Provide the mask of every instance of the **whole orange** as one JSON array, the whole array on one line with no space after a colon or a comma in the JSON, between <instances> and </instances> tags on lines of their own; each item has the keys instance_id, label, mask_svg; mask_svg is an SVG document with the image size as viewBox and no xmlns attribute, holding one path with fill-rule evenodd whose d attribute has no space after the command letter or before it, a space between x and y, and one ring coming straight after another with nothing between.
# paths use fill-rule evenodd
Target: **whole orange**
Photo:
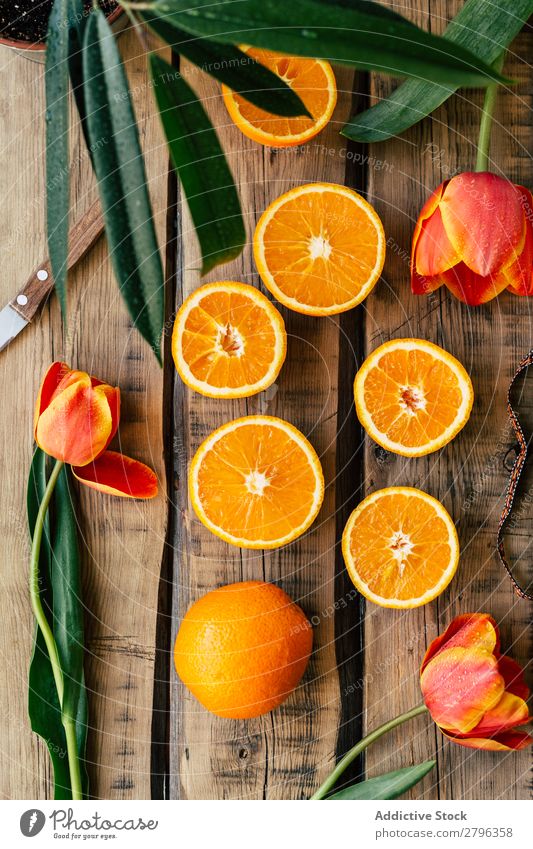
<instances>
[{"instance_id":1,"label":"whole orange","mask_svg":"<svg viewBox=\"0 0 533 849\"><path fill-rule=\"evenodd\" d=\"M255 717L272 710L282 703L297 686L306 668L312 648L312 628L303 611L277 586L259 581L249 581L226 585L208 593L193 604L184 617L176 639L174 654L176 671L185 685L208 710L219 716L236 719Z\"/></svg>"}]
</instances>

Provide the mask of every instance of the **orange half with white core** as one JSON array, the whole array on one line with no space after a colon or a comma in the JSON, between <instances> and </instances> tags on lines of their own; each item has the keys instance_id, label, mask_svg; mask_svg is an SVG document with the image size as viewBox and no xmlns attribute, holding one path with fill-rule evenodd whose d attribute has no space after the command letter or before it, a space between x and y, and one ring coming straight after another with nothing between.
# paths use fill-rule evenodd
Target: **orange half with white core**
<instances>
[{"instance_id":1,"label":"orange half with white core","mask_svg":"<svg viewBox=\"0 0 533 849\"><path fill-rule=\"evenodd\" d=\"M196 290L185 300L176 317L172 341L172 352L177 371L188 386L203 395L216 398L237 398L251 396L267 388L276 380L286 355L286 333L283 320L279 312L264 295L252 286L239 282L223 281L204 285Z\"/></svg>"},{"instance_id":2,"label":"orange half with white core","mask_svg":"<svg viewBox=\"0 0 533 849\"><path fill-rule=\"evenodd\" d=\"M369 436L386 450L408 457L422 456L438 450L452 440L468 421L473 404L474 394L469 375L457 359L435 344L419 339L400 339L384 343L369 355L356 375L354 386L354 396L358 417Z\"/></svg>"},{"instance_id":3,"label":"orange half with white core","mask_svg":"<svg viewBox=\"0 0 533 849\"><path fill-rule=\"evenodd\" d=\"M189 474L189 490L192 505L199 519L213 533L227 542L243 548L260 549L276 548L297 538L308 529L318 514L324 496L324 480L318 456L304 435L289 423L276 417L258 415L244 417L227 423L212 433L200 446L192 461Z\"/></svg>"},{"instance_id":4,"label":"orange half with white core","mask_svg":"<svg viewBox=\"0 0 533 849\"><path fill-rule=\"evenodd\" d=\"M312 183L297 187L282 195L269 205L258 222L254 236L254 257L257 268L264 284L277 300L296 312L318 316L337 314L355 307L370 293L380 276L385 261L385 236L381 220L371 205L356 192L343 186L329 183Z\"/></svg>"},{"instance_id":5,"label":"orange half with white core","mask_svg":"<svg viewBox=\"0 0 533 849\"><path fill-rule=\"evenodd\" d=\"M454 523L448 513L439 501L423 491L409 487L391 487L374 492L362 501L350 516L343 533L342 550L348 573L359 592L369 600L381 606L400 609L408 609L424 605L439 595L451 581L456 571L459 559L459 543Z\"/></svg>"},{"instance_id":6,"label":"orange half with white core","mask_svg":"<svg viewBox=\"0 0 533 849\"><path fill-rule=\"evenodd\" d=\"M266 146L282 148L304 144L319 133L328 123L333 113L337 100L337 89L334 73L328 62L318 59L290 56L264 49L244 46L241 50L278 76L294 90L309 112L311 117L304 115L293 117L285 117L269 113L259 108L223 84L222 92L225 105L232 120L245 136Z\"/></svg>"}]
</instances>

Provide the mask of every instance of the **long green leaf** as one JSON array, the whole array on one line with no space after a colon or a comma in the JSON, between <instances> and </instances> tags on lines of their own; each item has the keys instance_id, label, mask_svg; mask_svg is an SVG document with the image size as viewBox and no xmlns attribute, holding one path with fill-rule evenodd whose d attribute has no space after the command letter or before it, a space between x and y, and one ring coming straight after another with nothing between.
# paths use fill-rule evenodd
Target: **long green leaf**
<instances>
[{"instance_id":1,"label":"long green leaf","mask_svg":"<svg viewBox=\"0 0 533 849\"><path fill-rule=\"evenodd\" d=\"M228 86L256 106L272 114L289 117L306 115L310 117L310 113L294 90L280 77L233 45L222 44L195 37L170 25L164 18L144 13L143 18L154 32L169 45L175 53L182 56L222 83Z\"/></svg>"},{"instance_id":2,"label":"long green leaf","mask_svg":"<svg viewBox=\"0 0 533 849\"><path fill-rule=\"evenodd\" d=\"M75 720L81 717L87 718L87 706L84 679L84 641L83 608L81 593L80 562L78 543L76 518L73 507L70 489L72 480L70 469L63 467L58 479L54 493L52 532L52 588L54 633L64 680L63 713ZM86 721L83 726L78 722L76 729L79 749L83 758L85 753Z\"/></svg>"},{"instance_id":3,"label":"long green leaf","mask_svg":"<svg viewBox=\"0 0 533 849\"><path fill-rule=\"evenodd\" d=\"M286 53L327 59L385 73L410 76L458 85L487 85L492 81L502 79L490 66L462 47L440 37L431 35L398 16L383 12L382 7L367 0L327 0L260 0L218 0L155 0L149 10L164 16L168 22L190 33L226 43L245 43Z\"/></svg>"},{"instance_id":4,"label":"long green leaf","mask_svg":"<svg viewBox=\"0 0 533 849\"><path fill-rule=\"evenodd\" d=\"M70 0L54 0L48 27L45 72L46 116L46 166L47 188L47 224L48 246L52 272L63 315L66 316L67 306L67 271L69 212L69 73L68 65L69 49L69 10Z\"/></svg>"},{"instance_id":5,"label":"long green leaf","mask_svg":"<svg viewBox=\"0 0 533 849\"><path fill-rule=\"evenodd\" d=\"M93 163L98 182L105 223L105 228L114 268L121 292L135 325L152 347L161 363L161 338L164 316L164 275L155 231L143 157L126 75L111 28L101 10L92 10L85 27L83 51L83 72L88 131L91 144Z\"/></svg>"},{"instance_id":6,"label":"long green leaf","mask_svg":"<svg viewBox=\"0 0 533 849\"><path fill-rule=\"evenodd\" d=\"M245 243L246 237L239 199L231 174L214 128L196 95L175 69L155 54L150 54L150 67L155 95L173 164L178 172L188 203L201 248L203 262L202 271L203 275L218 264L229 261L239 255Z\"/></svg>"},{"instance_id":7,"label":"long green leaf","mask_svg":"<svg viewBox=\"0 0 533 849\"><path fill-rule=\"evenodd\" d=\"M354 784L330 796L325 800L384 800L397 798L423 779L435 766L436 761L431 760L421 764L387 773L365 781Z\"/></svg>"},{"instance_id":8,"label":"long green leaf","mask_svg":"<svg viewBox=\"0 0 533 849\"><path fill-rule=\"evenodd\" d=\"M44 530L39 566L42 603L58 643L63 642L62 650L66 691L77 689L76 732L81 762L82 781L84 797L88 792L88 778L84 760L87 729L87 699L83 679L83 666L80 672L80 650L74 645L75 662L71 665L69 658L65 656L65 635L70 631L79 633L78 623L83 613L79 597L79 563L77 557L70 557L65 564L62 560L65 545L74 552L78 550L72 539L75 527L71 504L65 489L65 477L58 482ZM29 674L28 710L32 729L46 742L52 762L54 773L54 799L72 799L68 764L65 732L62 724L60 707L47 649L40 630L36 629ZM32 536L38 511L47 483L47 456L37 447L32 462L28 483L27 504L29 528ZM72 611L72 628L67 624L61 599L67 589L63 585L78 586L77 596L69 603L77 608ZM60 541L57 536L65 532L69 538ZM53 588L57 588L58 598L54 598ZM74 677L79 681L73 686Z\"/></svg>"},{"instance_id":9,"label":"long green leaf","mask_svg":"<svg viewBox=\"0 0 533 849\"><path fill-rule=\"evenodd\" d=\"M92 154L88 129L83 78L82 49L84 32L87 16L83 0L69 0L69 14L72 24L69 30L69 75L87 149L92 159Z\"/></svg>"},{"instance_id":10,"label":"long green leaf","mask_svg":"<svg viewBox=\"0 0 533 849\"><path fill-rule=\"evenodd\" d=\"M458 88L454 85L441 85L431 82L407 80L388 97L369 109L353 117L342 130L343 135L353 140L366 143L385 140L401 133L431 113L450 97ZM511 4L506 0L468 0L447 28L444 34L446 40L470 49L487 63L492 63L510 43L533 13L533 0L517 0Z\"/></svg>"}]
</instances>

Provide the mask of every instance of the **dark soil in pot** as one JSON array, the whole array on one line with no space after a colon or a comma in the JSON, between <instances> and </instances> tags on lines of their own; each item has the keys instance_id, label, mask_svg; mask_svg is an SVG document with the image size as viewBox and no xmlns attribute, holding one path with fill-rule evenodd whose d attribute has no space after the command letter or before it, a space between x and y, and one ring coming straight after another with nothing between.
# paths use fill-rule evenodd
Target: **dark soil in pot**
<instances>
[{"instance_id":1,"label":"dark soil in pot","mask_svg":"<svg viewBox=\"0 0 533 849\"><path fill-rule=\"evenodd\" d=\"M5 39L27 42L31 44L43 42L46 37L49 16L53 5L53 0L0 0L0 38ZM115 10L117 3L112 0L100 0L100 5L107 15ZM88 10L92 4L92 0L84 0L84 5Z\"/></svg>"}]
</instances>

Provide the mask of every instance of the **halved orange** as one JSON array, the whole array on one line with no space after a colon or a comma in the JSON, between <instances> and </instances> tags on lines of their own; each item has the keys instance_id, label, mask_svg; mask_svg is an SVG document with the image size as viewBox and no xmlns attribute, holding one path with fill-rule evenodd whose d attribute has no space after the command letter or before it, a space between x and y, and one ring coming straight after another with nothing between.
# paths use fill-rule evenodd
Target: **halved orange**
<instances>
[{"instance_id":1,"label":"halved orange","mask_svg":"<svg viewBox=\"0 0 533 849\"><path fill-rule=\"evenodd\" d=\"M202 285L186 299L177 313L172 338L172 353L177 370L184 382L192 389L206 396L218 398L233 398L248 397L265 389L273 383L278 375L286 355L286 333L283 319L278 311L265 296L251 285L230 281L224 281Z\"/></svg>"},{"instance_id":2,"label":"halved orange","mask_svg":"<svg viewBox=\"0 0 533 849\"><path fill-rule=\"evenodd\" d=\"M278 418L258 415L240 418L230 422L217 429L202 443L193 459L189 474L189 488L192 505L198 517L207 528L225 541L243 548L276 548L297 538L311 525L319 511L324 496L324 483L322 470L317 454L303 434L290 424Z\"/></svg>"},{"instance_id":3,"label":"halved orange","mask_svg":"<svg viewBox=\"0 0 533 849\"><path fill-rule=\"evenodd\" d=\"M385 449L398 454L411 457L429 454L448 443L468 421L473 403L473 389L469 375L457 359L435 344L419 339L401 339L387 342L371 353L357 373L354 384L354 393L357 413L361 423L370 437Z\"/></svg>"},{"instance_id":4,"label":"halved orange","mask_svg":"<svg viewBox=\"0 0 533 849\"><path fill-rule=\"evenodd\" d=\"M275 147L286 147L300 145L312 138L324 128L330 119L336 105L337 95L335 76L328 62L311 58L294 57L259 48L241 47L244 52L279 76L297 93L312 117L302 116L289 118L272 114L258 108L223 84L222 91L224 101L231 118L244 135L264 145Z\"/></svg>"},{"instance_id":5,"label":"halved orange","mask_svg":"<svg viewBox=\"0 0 533 849\"><path fill-rule=\"evenodd\" d=\"M341 185L325 183L313 183L300 186L282 195L269 205L258 222L254 236L254 255L257 268L265 286L281 303L300 313L319 316L339 313L350 309L360 303L369 293L379 278L385 260L385 235L379 216L368 202L354 191Z\"/></svg>"},{"instance_id":6,"label":"halved orange","mask_svg":"<svg viewBox=\"0 0 533 849\"><path fill-rule=\"evenodd\" d=\"M423 491L408 487L389 487L375 492L364 499L352 513L343 532L342 543L343 554L348 573L359 592L371 601L383 607L398 608L413 608L426 604L442 592L454 576L459 561L459 542L453 521L441 503Z\"/></svg>"}]
</instances>

